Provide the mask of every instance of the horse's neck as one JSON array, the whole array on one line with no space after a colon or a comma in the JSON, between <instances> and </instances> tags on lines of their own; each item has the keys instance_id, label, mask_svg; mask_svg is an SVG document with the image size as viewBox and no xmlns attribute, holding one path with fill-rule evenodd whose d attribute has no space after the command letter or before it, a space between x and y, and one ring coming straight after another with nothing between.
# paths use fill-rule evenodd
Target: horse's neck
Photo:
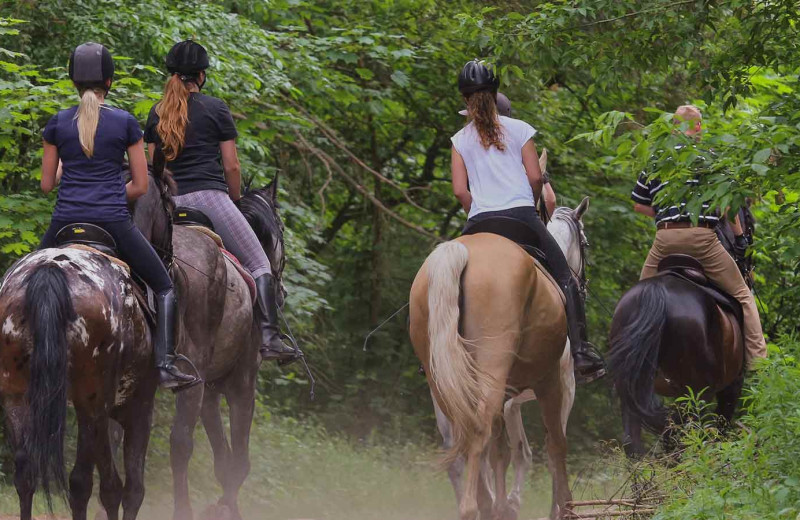
<instances>
[{"instance_id":1,"label":"horse's neck","mask_svg":"<svg viewBox=\"0 0 800 520\"><path fill-rule=\"evenodd\" d=\"M573 234L568 224L557 219L553 219L548 225L548 230L557 242L565 257L571 269L576 270L580 264L580 249L573 236Z\"/></svg>"}]
</instances>

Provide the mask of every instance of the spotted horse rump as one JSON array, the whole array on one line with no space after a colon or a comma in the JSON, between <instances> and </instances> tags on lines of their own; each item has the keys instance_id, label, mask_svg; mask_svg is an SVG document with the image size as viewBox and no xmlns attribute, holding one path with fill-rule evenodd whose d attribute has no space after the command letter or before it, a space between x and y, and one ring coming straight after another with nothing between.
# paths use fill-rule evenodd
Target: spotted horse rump
<instances>
[{"instance_id":1,"label":"spotted horse rump","mask_svg":"<svg viewBox=\"0 0 800 520\"><path fill-rule=\"evenodd\" d=\"M6 412L11 444L15 454L15 481L20 500L20 518L29 520L33 493L38 486L50 502L50 492L68 490L74 518L84 518L92 486L92 474L96 465L101 479L101 500L111 519L116 517L122 502L126 518L134 518L141 502L144 459L150 429L153 400L157 383L152 358L152 344L146 316L138 302L128 270L99 252L72 248L53 248L34 252L20 260L5 276L0 292L0 400ZM63 441L67 406L70 401L75 409L78 425L78 444L76 462L67 487L64 465ZM113 460L108 431L110 420L119 421L125 433L125 485L124 489Z\"/></svg>"}]
</instances>

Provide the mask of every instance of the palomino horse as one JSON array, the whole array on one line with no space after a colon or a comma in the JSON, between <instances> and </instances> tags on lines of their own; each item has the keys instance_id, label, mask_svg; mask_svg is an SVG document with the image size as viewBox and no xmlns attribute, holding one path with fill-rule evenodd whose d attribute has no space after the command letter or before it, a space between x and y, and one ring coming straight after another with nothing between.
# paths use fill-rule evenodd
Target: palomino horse
<instances>
[{"instance_id":1,"label":"palomino horse","mask_svg":"<svg viewBox=\"0 0 800 520\"><path fill-rule=\"evenodd\" d=\"M21 520L31 520L33 493L39 484L52 508L51 492L62 492L67 488L63 445L66 428L68 399L73 402L78 424L78 443L75 464L69 478L69 500L74 520L86 520L88 502L92 493L94 467L98 468L100 479L100 499L111 520L117 520L121 502L124 520L135 520L144 496L144 467L151 426L153 405L157 382L153 363L151 338L146 319L134 295L132 282L127 270L97 252L70 248L39 250L25 257L10 270L0 291L0 391L11 443L15 453L15 485L19 496ZM121 424L124 432L124 488L115 466L109 434L110 418Z\"/></svg>"},{"instance_id":2,"label":"palomino horse","mask_svg":"<svg viewBox=\"0 0 800 520\"><path fill-rule=\"evenodd\" d=\"M743 386L743 337L737 317L717 305L713 298L689 281L676 276L661 275L640 281L623 295L614 312L609 339L609 365L616 390L620 397L625 435L624 441L626 452L631 456L641 456L645 452L641 437L642 425L660 436L668 426L668 411L656 396L677 397L687 394L687 387L697 394L717 396L717 413L729 422L733 418Z\"/></svg>"},{"instance_id":3,"label":"palomino horse","mask_svg":"<svg viewBox=\"0 0 800 520\"><path fill-rule=\"evenodd\" d=\"M570 496L566 464L566 424L574 397L574 379L566 332L566 318L561 294L555 284L538 269L529 255L518 245L502 237L484 233L460 237L437 247L421 268L412 286L410 298L410 333L415 352L423 364L437 411L437 421L450 433L445 437L451 476L457 495L461 520L474 520L480 513L483 518L514 519L518 515L521 484L530 462L530 450L522 427L520 405L535 398L540 401L542 419L547 432L548 465L553 477L552 519L559 517ZM588 206L588 198L575 210L560 207L553 218L553 230L559 229L560 242L578 273L583 269L583 233L580 219ZM510 496L506 496L506 472L512 457L516 467L515 483ZM466 471L466 482L461 483L461 471Z\"/></svg>"},{"instance_id":4,"label":"palomino horse","mask_svg":"<svg viewBox=\"0 0 800 520\"><path fill-rule=\"evenodd\" d=\"M253 306L247 284L230 261L225 258L212 238L194 229L172 225L171 177L161 168L155 167L148 193L137 202L134 214L136 224L158 249L174 257L172 273L177 289L181 323L178 350L191 359L204 383L177 394L176 412L171 437L171 456L176 520L190 520L193 516L188 487L188 465L193 449L193 434L198 418L202 420L214 453L214 472L224 492L218 503L218 517L241 519L237 503L239 489L249 473L249 438L254 409L259 358L260 336L253 317ZM251 192L243 198L242 205L258 232L269 232L274 238L261 237L274 268L283 268L282 226L276 208L277 180L268 186ZM220 399L224 396L230 409L230 443L227 438L220 411Z\"/></svg>"}]
</instances>

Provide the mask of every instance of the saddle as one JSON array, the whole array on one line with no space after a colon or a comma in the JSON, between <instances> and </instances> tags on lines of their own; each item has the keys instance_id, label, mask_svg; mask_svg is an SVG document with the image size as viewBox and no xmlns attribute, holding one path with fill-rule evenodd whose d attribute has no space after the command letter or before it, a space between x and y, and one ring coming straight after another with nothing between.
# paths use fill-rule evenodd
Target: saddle
<instances>
[{"instance_id":1,"label":"saddle","mask_svg":"<svg viewBox=\"0 0 800 520\"><path fill-rule=\"evenodd\" d=\"M728 294L709 280L704 271L702 264L695 258L689 255L681 254L671 254L660 261L657 269L660 276L673 276L689 282L712 298L716 304L724 310L733 314L738 320L740 325L743 325L743 313L741 305L735 298Z\"/></svg>"},{"instance_id":2,"label":"saddle","mask_svg":"<svg viewBox=\"0 0 800 520\"><path fill-rule=\"evenodd\" d=\"M56 247L63 247L78 244L87 246L113 258L118 258L117 245L114 239L106 230L99 226L87 223L76 223L65 226L58 231L55 238Z\"/></svg>"},{"instance_id":3,"label":"saddle","mask_svg":"<svg viewBox=\"0 0 800 520\"><path fill-rule=\"evenodd\" d=\"M217 245L226 260L232 264L245 281L250 293L252 302L255 303L257 296L255 281L250 273L244 268L236 257L229 251L225 247L222 239L214 230L213 223L210 218L201 211L193 208L185 207L178 207L174 210L173 217L174 224L193 229L211 238Z\"/></svg>"},{"instance_id":4,"label":"saddle","mask_svg":"<svg viewBox=\"0 0 800 520\"><path fill-rule=\"evenodd\" d=\"M471 235L481 233L489 233L501 236L514 242L531 256L537 268L549 279L560 295L562 302L566 302L566 297L551 272L546 256L542 250L538 248L538 237L531 227L519 220L509 217L495 216L476 222L469 222L462 231L462 235Z\"/></svg>"},{"instance_id":5,"label":"saddle","mask_svg":"<svg viewBox=\"0 0 800 520\"><path fill-rule=\"evenodd\" d=\"M121 267L130 275L131 270L127 263L120 259L117 250L117 245L113 237L102 227L88 223L76 223L65 226L57 232L55 239L55 247L77 249L101 254L107 258L113 263ZM133 277L135 283L131 284L134 295L142 310L149 325L155 328L155 318L153 308L145 294L146 288L138 277Z\"/></svg>"},{"instance_id":6,"label":"saddle","mask_svg":"<svg viewBox=\"0 0 800 520\"><path fill-rule=\"evenodd\" d=\"M538 242L537 235L530 226L519 220L509 217L495 216L476 222L469 222L463 231L461 235L470 235L480 233L490 233L502 236L516 243L536 260L540 262L549 270L546 256L542 250L538 248Z\"/></svg>"}]
</instances>

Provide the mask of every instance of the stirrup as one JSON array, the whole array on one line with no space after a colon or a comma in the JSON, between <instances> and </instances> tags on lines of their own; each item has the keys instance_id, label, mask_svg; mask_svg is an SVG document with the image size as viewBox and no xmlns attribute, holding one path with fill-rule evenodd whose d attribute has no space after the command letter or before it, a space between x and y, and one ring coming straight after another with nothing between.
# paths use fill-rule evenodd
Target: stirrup
<instances>
[{"instance_id":1,"label":"stirrup","mask_svg":"<svg viewBox=\"0 0 800 520\"><path fill-rule=\"evenodd\" d=\"M590 383L602 378L607 374L607 369L604 367L602 367L588 374L581 373L576 370L574 372L576 385L581 385Z\"/></svg>"},{"instance_id":2,"label":"stirrup","mask_svg":"<svg viewBox=\"0 0 800 520\"><path fill-rule=\"evenodd\" d=\"M194 373L193 377L196 378L192 381L180 382L174 387L166 387L174 393L177 393L186 390L204 382L195 364L188 358L182 354L175 354L167 357L171 357L171 363L166 367L159 367L159 370L168 370L168 366L174 366L176 361L183 361L189 365Z\"/></svg>"}]
</instances>

